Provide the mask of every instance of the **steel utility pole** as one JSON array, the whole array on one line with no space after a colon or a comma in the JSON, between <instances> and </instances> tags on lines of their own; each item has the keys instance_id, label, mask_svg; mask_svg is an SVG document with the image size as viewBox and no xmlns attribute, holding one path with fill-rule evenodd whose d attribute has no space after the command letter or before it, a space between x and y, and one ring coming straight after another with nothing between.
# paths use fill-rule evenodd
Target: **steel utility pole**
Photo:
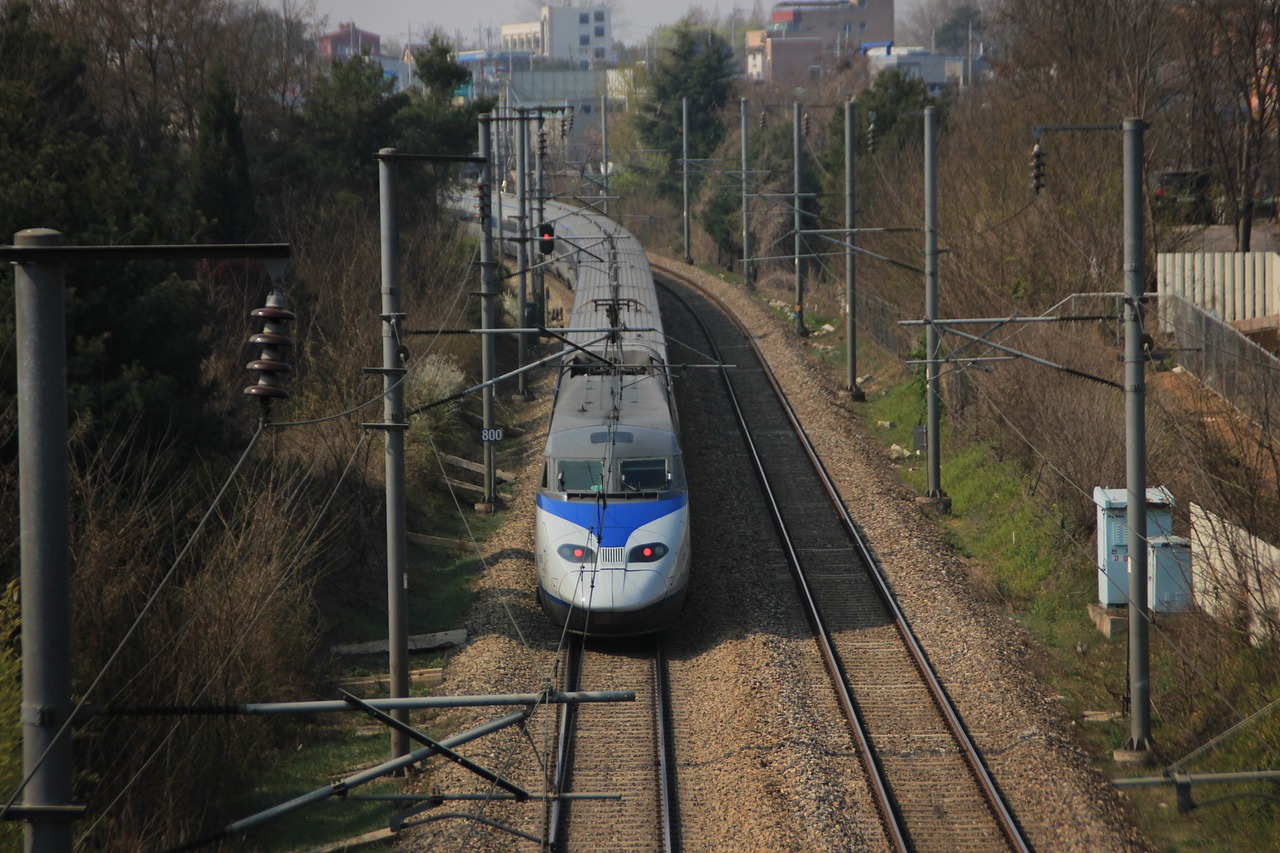
<instances>
[{"instance_id":1,"label":"steel utility pole","mask_svg":"<svg viewBox=\"0 0 1280 853\"><path fill-rule=\"evenodd\" d=\"M793 253L795 299L794 319L796 335L803 337L807 336L808 332L803 320L804 283L801 259L802 247L802 230L801 193L802 171L801 109L800 102L793 102L793 228L794 232Z\"/></svg>"},{"instance_id":2,"label":"steel utility pole","mask_svg":"<svg viewBox=\"0 0 1280 853\"><path fill-rule=\"evenodd\" d=\"M72 803L72 732L62 731L71 711L70 574L67 454L67 417L65 327L65 278L62 264L18 264L15 297L17 320L21 563L22 717L24 777L30 778L24 793L24 807L31 810L24 833L28 853L70 853L73 838L71 821L53 812ZM61 233L39 227L18 232L13 239L17 247L61 246Z\"/></svg>"},{"instance_id":3,"label":"steel utility pole","mask_svg":"<svg viewBox=\"0 0 1280 853\"><path fill-rule=\"evenodd\" d=\"M751 260L750 247L750 241L748 191L749 186L748 179L749 156L748 139L748 102L746 98L740 98L741 139L741 177L742 199L742 247L744 284L749 288L753 286L754 271Z\"/></svg>"},{"instance_id":4,"label":"steel utility pole","mask_svg":"<svg viewBox=\"0 0 1280 853\"><path fill-rule=\"evenodd\" d=\"M683 191L683 227L684 263L692 264L692 259L690 251L690 223L689 196L689 137L688 104L687 98L682 98L682 169Z\"/></svg>"},{"instance_id":5,"label":"steel utility pole","mask_svg":"<svg viewBox=\"0 0 1280 853\"><path fill-rule=\"evenodd\" d=\"M404 317L400 304L398 222L396 212L396 162L390 157L379 157L382 282L381 295L384 402L386 524L389 662L390 697L407 698L409 685L407 641L408 633L405 485L405 433L408 425L405 417L403 384L406 368L402 355ZM404 732L392 729L391 754L395 759L408 753L409 741ZM392 716L407 726L409 719L407 711L395 711ZM394 155L395 149L388 148L379 150L379 155Z\"/></svg>"},{"instance_id":6,"label":"steel utility pole","mask_svg":"<svg viewBox=\"0 0 1280 853\"><path fill-rule=\"evenodd\" d=\"M605 215L609 216L610 198L609 159L608 154L608 132L607 109L608 101L607 94L601 96L600 107L602 143L601 158L602 194L602 208Z\"/></svg>"},{"instance_id":7,"label":"steel utility pole","mask_svg":"<svg viewBox=\"0 0 1280 853\"><path fill-rule=\"evenodd\" d=\"M485 384L482 394L482 441L484 469L484 497L476 509L482 511L493 511L497 508L495 443L487 439L494 434L494 397L493 384L495 357L494 336L490 331L495 328L494 286L495 264L492 237L492 222L486 206L482 204L480 256L481 278L481 305L482 341L482 380ZM492 121L492 115L480 116L479 137L481 164L481 185L478 193L482 198L492 184L493 176L489 125Z\"/></svg>"},{"instance_id":8,"label":"steel utility pole","mask_svg":"<svg viewBox=\"0 0 1280 853\"><path fill-rule=\"evenodd\" d=\"M542 108L539 108L537 123L537 145L535 151L535 179L534 183L536 207L535 227L540 228L545 219L544 159L547 145L545 122L545 117ZM534 272L534 311L536 322L529 322L528 318L522 318L521 322L527 327L542 326L545 322L545 271L542 265L538 263Z\"/></svg>"},{"instance_id":9,"label":"steel utility pole","mask_svg":"<svg viewBox=\"0 0 1280 853\"><path fill-rule=\"evenodd\" d=\"M1146 500L1145 387L1145 354L1142 348L1144 277L1142 188L1144 122L1139 118L1128 118L1123 122L1124 160L1125 366L1127 522L1129 573L1129 669L1131 728L1130 739L1115 755L1122 760L1143 759L1151 753L1151 739L1147 594L1148 578Z\"/></svg>"},{"instance_id":10,"label":"steel utility pole","mask_svg":"<svg viewBox=\"0 0 1280 853\"><path fill-rule=\"evenodd\" d=\"M926 426L927 456L927 497L935 500L942 509L949 507L949 501L940 485L940 421L939 336L936 323L938 306L937 191L937 167L936 148L937 120L936 109L931 106L924 109L925 217L924 230L925 279L927 420Z\"/></svg>"},{"instance_id":11,"label":"steel utility pole","mask_svg":"<svg viewBox=\"0 0 1280 853\"><path fill-rule=\"evenodd\" d=\"M518 297L517 301L519 322L523 325L527 318L529 250L528 244L533 231L529 221L529 183L528 179L529 153L527 121L527 109L519 108L515 128L517 143L517 206L518 228L517 249L518 271ZM523 367L526 362L526 335L517 334L517 367ZM528 398L526 373L522 372L517 375L516 398L523 400Z\"/></svg>"},{"instance_id":12,"label":"steel utility pole","mask_svg":"<svg viewBox=\"0 0 1280 853\"><path fill-rule=\"evenodd\" d=\"M845 214L846 290L845 294L846 308L847 390L852 400L860 402L865 400L865 393L857 386L856 277L855 230L856 213L855 204L855 163L853 137L854 127L854 101L848 100L844 106L845 158Z\"/></svg>"}]
</instances>

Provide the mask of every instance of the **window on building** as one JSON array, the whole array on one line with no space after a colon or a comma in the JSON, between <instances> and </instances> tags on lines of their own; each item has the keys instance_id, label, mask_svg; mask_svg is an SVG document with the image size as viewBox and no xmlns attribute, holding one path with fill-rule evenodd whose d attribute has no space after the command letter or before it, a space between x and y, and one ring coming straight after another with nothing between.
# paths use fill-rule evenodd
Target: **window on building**
<instances>
[{"instance_id":1,"label":"window on building","mask_svg":"<svg viewBox=\"0 0 1280 853\"><path fill-rule=\"evenodd\" d=\"M583 25L590 23L590 17L589 13L584 12L579 14L579 23Z\"/></svg>"},{"instance_id":2,"label":"window on building","mask_svg":"<svg viewBox=\"0 0 1280 853\"><path fill-rule=\"evenodd\" d=\"M585 46L589 45L590 40L590 36L586 34L582 34L580 37L580 46Z\"/></svg>"},{"instance_id":3,"label":"window on building","mask_svg":"<svg viewBox=\"0 0 1280 853\"><path fill-rule=\"evenodd\" d=\"M867 29L867 22L862 20L859 24L859 33L865 33Z\"/></svg>"},{"instance_id":4,"label":"window on building","mask_svg":"<svg viewBox=\"0 0 1280 853\"><path fill-rule=\"evenodd\" d=\"M594 13L594 20L597 22L604 22L604 10L596 10Z\"/></svg>"},{"instance_id":5,"label":"window on building","mask_svg":"<svg viewBox=\"0 0 1280 853\"><path fill-rule=\"evenodd\" d=\"M605 27L602 25L596 25L594 28L594 33L596 37L604 37L605 33Z\"/></svg>"},{"instance_id":6,"label":"window on building","mask_svg":"<svg viewBox=\"0 0 1280 853\"><path fill-rule=\"evenodd\" d=\"M600 47L596 47L594 51L594 55L596 59L603 59L605 56L605 49Z\"/></svg>"},{"instance_id":7,"label":"window on building","mask_svg":"<svg viewBox=\"0 0 1280 853\"><path fill-rule=\"evenodd\" d=\"M868 0L858 0L857 5L857 9L866 9Z\"/></svg>"}]
</instances>

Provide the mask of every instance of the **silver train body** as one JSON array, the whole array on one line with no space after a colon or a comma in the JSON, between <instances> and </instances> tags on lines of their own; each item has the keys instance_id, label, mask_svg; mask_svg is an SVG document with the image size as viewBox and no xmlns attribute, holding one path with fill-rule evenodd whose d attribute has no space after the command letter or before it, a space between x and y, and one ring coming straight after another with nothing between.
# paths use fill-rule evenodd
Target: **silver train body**
<instances>
[{"instance_id":1,"label":"silver train body","mask_svg":"<svg viewBox=\"0 0 1280 853\"><path fill-rule=\"evenodd\" d=\"M540 604L554 624L591 636L622 636L658 631L676 622L685 600L689 579L691 545L687 489L681 454L674 394L654 282L645 254L638 241L614 222L593 212L548 202L545 219L555 224L555 271L573 287L574 297L564 336L570 341L560 362L537 500L535 556Z\"/></svg>"}]
</instances>

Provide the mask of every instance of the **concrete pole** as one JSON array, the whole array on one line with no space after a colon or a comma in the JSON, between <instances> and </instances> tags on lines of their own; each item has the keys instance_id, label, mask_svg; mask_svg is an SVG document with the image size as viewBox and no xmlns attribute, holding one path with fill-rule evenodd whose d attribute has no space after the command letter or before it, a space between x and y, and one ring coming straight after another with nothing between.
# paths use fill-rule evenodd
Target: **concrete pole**
<instances>
[{"instance_id":1,"label":"concrete pole","mask_svg":"<svg viewBox=\"0 0 1280 853\"><path fill-rule=\"evenodd\" d=\"M399 278L399 242L396 200L397 167L394 161L384 158L379 160L382 283L381 296L383 351L387 578L390 698L408 697L408 632L405 485L405 419L403 381L406 366L401 356L403 317L401 306ZM409 753L408 736L394 729L391 734L391 757L397 758ZM392 713L395 718L407 724L409 720L408 711L400 710ZM385 148L380 154L393 154L395 149Z\"/></svg>"},{"instance_id":2,"label":"concrete pole","mask_svg":"<svg viewBox=\"0 0 1280 853\"><path fill-rule=\"evenodd\" d=\"M1129 757L1148 754L1152 745L1151 735L1148 637L1145 406L1145 362L1142 347L1144 280L1143 227L1143 147L1144 123L1139 117L1124 120L1124 173L1125 356L1126 469L1127 489L1127 531L1129 570L1129 666L1131 735L1121 751Z\"/></svg>"},{"instance_id":3,"label":"concrete pole","mask_svg":"<svg viewBox=\"0 0 1280 853\"><path fill-rule=\"evenodd\" d=\"M601 168L602 182L602 208L605 215L609 216L610 206L610 189L608 143L607 95L602 95L600 101L601 128L602 138Z\"/></svg>"},{"instance_id":4,"label":"concrete pole","mask_svg":"<svg viewBox=\"0 0 1280 853\"><path fill-rule=\"evenodd\" d=\"M689 190L689 138L688 105L687 98L682 98L682 165L683 187L683 229L684 263L693 264L690 249L690 227Z\"/></svg>"},{"instance_id":5,"label":"concrete pole","mask_svg":"<svg viewBox=\"0 0 1280 853\"><path fill-rule=\"evenodd\" d=\"M753 286L754 272L751 259L748 198L749 194L748 99L740 98L741 139L741 177L742 199L742 247L744 284L749 288Z\"/></svg>"},{"instance_id":6,"label":"concrete pole","mask_svg":"<svg viewBox=\"0 0 1280 853\"><path fill-rule=\"evenodd\" d=\"M802 251L802 231L803 227L801 208L802 158L801 121L801 105L797 102L793 102L793 219L794 241L793 261L794 269L795 304L794 314L796 335L803 337L807 336L808 332L803 320L804 282L801 259Z\"/></svg>"},{"instance_id":7,"label":"concrete pole","mask_svg":"<svg viewBox=\"0 0 1280 853\"><path fill-rule=\"evenodd\" d=\"M541 227L541 223L545 222L545 204L546 198L544 180L544 150L547 144L544 112L539 107L537 122L538 145L535 150L535 179L534 183L536 208L535 227ZM545 324L545 271L540 265L534 272L534 322L523 321L528 326Z\"/></svg>"},{"instance_id":8,"label":"concrete pole","mask_svg":"<svg viewBox=\"0 0 1280 853\"><path fill-rule=\"evenodd\" d=\"M503 109L499 106L493 116L495 120L488 123L481 122L481 128L488 126L491 130L491 150L495 156L496 170L491 164L492 182L490 187L492 208L497 224L497 241L498 245L494 256L501 256L505 239L502 194L501 190L506 176L506 163L503 140L502 123Z\"/></svg>"},{"instance_id":9,"label":"concrete pole","mask_svg":"<svg viewBox=\"0 0 1280 853\"><path fill-rule=\"evenodd\" d=\"M481 285L481 329L486 332L495 328L495 256L493 250L491 220L482 216L482 233L480 249ZM491 436L494 428L494 389L490 383L494 376L495 351L494 334L482 334L482 381L485 385L482 394L482 426L486 437ZM495 444L490 441L483 441L484 485L484 497L475 509L492 512L497 506ZM481 183L485 186L491 185L493 178L492 155L489 128L493 117L486 115L481 117L479 134L480 154L485 159L481 166Z\"/></svg>"},{"instance_id":10,"label":"concrete pole","mask_svg":"<svg viewBox=\"0 0 1280 853\"><path fill-rule=\"evenodd\" d=\"M515 126L517 142L517 215L519 223L517 245L518 273L518 322L523 325L527 316L529 251L528 246L533 229L529 221L529 183L528 179L529 153L529 137L526 120L528 111L521 107L517 112ZM526 336L517 334L517 367L522 368L526 362ZM517 377L516 395L521 398L527 397L527 380L525 372L520 372Z\"/></svg>"},{"instance_id":11,"label":"concrete pole","mask_svg":"<svg viewBox=\"0 0 1280 853\"><path fill-rule=\"evenodd\" d=\"M926 336L927 408L927 497L941 500L946 497L940 483L940 428L939 337L936 325L938 306L937 192L937 172L936 151L937 117L935 107L926 107L924 113L925 222L924 227Z\"/></svg>"},{"instance_id":12,"label":"concrete pole","mask_svg":"<svg viewBox=\"0 0 1280 853\"><path fill-rule=\"evenodd\" d=\"M24 777L30 777L22 803L28 807L58 807L72 804L72 744L70 728L57 737L71 710L70 587L64 267L60 264L17 264L15 293L18 358L18 419L21 565L22 719ZM25 848L28 853L69 853L72 849L72 824L64 818L32 815L25 823ZM39 227L15 233L14 246L25 248L61 246L61 233Z\"/></svg>"},{"instance_id":13,"label":"concrete pole","mask_svg":"<svg viewBox=\"0 0 1280 853\"><path fill-rule=\"evenodd\" d=\"M844 119L845 166L846 290L845 296L846 308L847 390L852 400L861 402L865 400L865 393L857 386L856 271L856 255L854 249L856 220L855 197L855 163L853 137L854 131L854 101L845 102Z\"/></svg>"}]
</instances>

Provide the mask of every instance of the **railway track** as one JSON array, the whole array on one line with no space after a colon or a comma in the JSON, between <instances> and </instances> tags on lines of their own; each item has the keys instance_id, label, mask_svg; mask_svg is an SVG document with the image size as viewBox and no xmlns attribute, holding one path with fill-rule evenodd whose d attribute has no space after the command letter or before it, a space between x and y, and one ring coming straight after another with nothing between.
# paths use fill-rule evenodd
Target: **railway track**
<instances>
[{"instance_id":1,"label":"railway track","mask_svg":"<svg viewBox=\"0 0 1280 853\"><path fill-rule=\"evenodd\" d=\"M554 851L677 851L673 766L669 763L668 706L663 654L658 635L627 640L599 641L574 639L563 652L561 662L566 689L594 689L591 685L626 684L636 690L636 702L598 706L562 706L554 790L560 794L607 791L621 795L617 800L555 800L547 828L547 849Z\"/></svg>"},{"instance_id":2,"label":"railway track","mask_svg":"<svg viewBox=\"0 0 1280 853\"><path fill-rule=\"evenodd\" d=\"M722 374L811 624L855 741L881 816L887 844L895 849L922 851L1029 850L1029 846L944 691L811 445L746 329L739 327L733 314L674 270L654 265L661 282L693 313L720 362L734 365Z\"/></svg>"}]
</instances>

